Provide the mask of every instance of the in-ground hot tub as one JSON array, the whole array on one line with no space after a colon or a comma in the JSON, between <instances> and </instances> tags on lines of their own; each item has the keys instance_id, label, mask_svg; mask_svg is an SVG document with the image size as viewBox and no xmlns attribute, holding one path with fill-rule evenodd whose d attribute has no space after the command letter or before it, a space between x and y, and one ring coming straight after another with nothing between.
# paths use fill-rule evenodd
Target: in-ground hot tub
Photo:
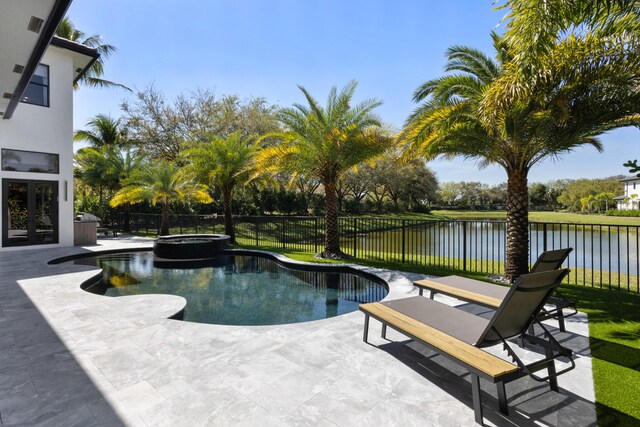
<instances>
[{"instance_id":1,"label":"in-ground hot tub","mask_svg":"<svg viewBox=\"0 0 640 427\"><path fill-rule=\"evenodd\" d=\"M192 235L175 235L158 237L154 243L153 254L158 258L170 260L197 260L214 258L222 255L230 240L230 236L226 235L212 234L196 234Z\"/></svg>"}]
</instances>

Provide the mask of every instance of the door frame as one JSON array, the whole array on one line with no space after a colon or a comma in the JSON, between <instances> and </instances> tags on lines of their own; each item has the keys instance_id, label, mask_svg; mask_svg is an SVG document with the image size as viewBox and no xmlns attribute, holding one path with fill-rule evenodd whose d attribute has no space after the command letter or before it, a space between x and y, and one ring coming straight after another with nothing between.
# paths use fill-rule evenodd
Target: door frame
<instances>
[{"instance_id":1,"label":"door frame","mask_svg":"<svg viewBox=\"0 0 640 427\"><path fill-rule=\"evenodd\" d=\"M2 247L10 247L33 246L59 243L59 181L53 180L38 180L28 179L2 178ZM20 183L27 184L27 213L28 211L27 240L23 243L10 243L8 239L8 188L10 183ZM36 199L37 196L34 190L36 184L52 184L53 188L53 197L51 217L51 222L53 226L51 241L45 242L37 242L35 238L35 223L34 219L35 215Z\"/></svg>"}]
</instances>

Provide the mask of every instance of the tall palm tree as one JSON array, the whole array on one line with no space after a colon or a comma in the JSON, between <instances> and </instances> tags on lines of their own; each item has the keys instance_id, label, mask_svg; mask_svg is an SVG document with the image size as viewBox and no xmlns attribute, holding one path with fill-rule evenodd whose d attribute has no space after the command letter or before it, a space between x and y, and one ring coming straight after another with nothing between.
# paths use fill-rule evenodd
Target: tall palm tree
<instances>
[{"instance_id":1,"label":"tall palm tree","mask_svg":"<svg viewBox=\"0 0 640 427\"><path fill-rule=\"evenodd\" d=\"M206 186L197 183L193 176L187 170L167 161L162 161L154 164L148 164L140 168L127 179L124 187L118 191L109 204L114 207L128 203L134 204L149 200L154 206L159 202L162 206L162 213L160 231L160 235L169 235L169 224L168 220L170 203L193 200L202 203L209 203L213 201L208 192Z\"/></svg>"},{"instance_id":2,"label":"tall palm tree","mask_svg":"<svg viewBox=\"0 0 640 427\"><path fill-rule=\"evenodd\" d=\"M87 142L92 146L78 150L75 157L78 167L78 177L91 186L98 187L99 197L99 214L103 215L103 197L104 187L116 189L119 180L110 169L116 168L115 174L119 174L116 160L119 154L117 147L122 146L125 138L123 137L119 119L113 119L108 115L98 114L86 123L87 129L74 131L73 141L77 142Z\"/></svg>"},{"instance_id":3,"label":"tall palm tree","mask_svg":"<svg viewBox=\"0 0 640 427\"><path fill-rule=\"evenodd\" d=\"M74 132L73 138L74 142L87 142L94 147L117 147L124 145L125 139L121 125L120 119L112 119L109 115L99 114L89 120L86 124L87 129L78 130Z\"/></svg>"},{"instance_id":4,"label":"tall palm tree","mask_svg":"<svg viewBox=\"0 0 640 427\"><path fill-rule=\"evenodd\" d=\"M429 158L441 155L448 157L458 155L479 160L480 166L495 164L502 166L507 174L507 260L504 275L511 280L528 271L528 195L527 180L529 171L534 165L547 158L556 158L582 145L590 145L601 151L601 145L594 137L619 124L620 115L602 114L603 109L596 106L597 100L584 93L557 85L538 93L527 99L511 103L490 120L486 120L482 113L482 103L488 93L512 64L509 45L493 33L498 60L493 60L479 51L468 47L454 46L448 50L446 70L457 72L425 83L414 92L414 101L423 102L407 121L399 140L407 142L410 148Z\"/></svg>"},{"instance_id":5,"label":"tall palm tree","mask_svg":"<svg viewBox=\"0 0 640 427\"><path fill-rule=\"evenodd\" d=\"M331 88L327 101L326 107L322 107L314 97L303 87L299 85L308 105L295 104L290 108L283 108L277 112L276 117L285 128L282 132L267 134L261 138L273 138L281 143L263 149L258 156L258 162L265 169L275 172L282 171L291 173L294 177L299 174L317 177L324 188L326 204L325 213L325 247L321 256L328 258L341 258L346 255L340 250L336 187L339 179L344 172L359 163L381 153L390 146L392 139L382 127L380 118L372 111L381 105L381 101L374 99L366 100L352 107L352 99L357 85L357 81L351 81L339 93L335 86Z\"/></svg>"},{"instance_id":6,"label":"tall palm tree","mask_svg":"<svg viewBox=\"0 0 640 427\"><path fill-rule=\"evenodd\" d=\"M56 30L56 36L96 49L100 56L80 79L78 83L92 87L105 88L112 88L117 87L132 91L127 86L101 78L104 73L104 61L113 53L117 50L115 46L109 44L101 43L101 36L97 35L92 35L88 36L77 28L69 18L65 17L60 23Z\"/></svg>"},{"instance_id":7,"label":"tall palm tree","mask_svg":"<svg viewBox=\"0 0 640 427\"><path fill-rule=\"evenodd\" d=\"M122 188L127 181L143 164L143 157L133 152L131 148L121 149L112 148L107 150L107 172L111 185L111 189L118 191ZM130 232L130 211L131 203L127 202L122 204L124 209L123 227L121 231Z\"/></svg>"},{"instance_id":8,"label":"tall palm tree","mask_svg":"<svg viewBox=\"0 0 640 427\"><path fill-rule=\"evenodd\" d=\"M255 171L255 156L260 147L252 138L243 138L241 132L237 131L224 138L213 138L207 143L198 143L192 148L187 150L182 154L200 180L218 188L222 194L224 207L225 234L231 236L230 243L236 244L236 238L232 218L232 199L234 189L239 185L244 185L251 181Z\"/></svg>"}]
</instances>

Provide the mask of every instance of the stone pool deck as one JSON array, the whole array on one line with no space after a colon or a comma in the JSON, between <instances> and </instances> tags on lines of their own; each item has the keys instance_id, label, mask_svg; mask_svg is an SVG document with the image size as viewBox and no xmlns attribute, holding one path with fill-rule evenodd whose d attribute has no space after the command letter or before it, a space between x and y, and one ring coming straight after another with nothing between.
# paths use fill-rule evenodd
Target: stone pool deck
<instances>
[{"instance_id":1,"label":"stone pool deck","mask_svg":"<svg viewBox=\"0 0 640 427\"><path fill-rule=\"evenodd\" d=\"M95 268L70 264L46 265L49 260L66 255L90 251L151 246L149 239L101 239L98 246L0 252L0 425L87 426L196 426L201 425L224 426L449 426L474 425L470 384L467 373L430 351L389 330L387 341L379 338L380 324L372 320L369 345L362 341L363 315L359 312L324 320L288 325L245 327L200 324L166 319L186 304L182 297L163 295L111 298L83 292L78 285L97 273ZM577 368L559 378L561 393L551 392L547 386L525 377L507 385L511 416L505 417L498 412L494 386L481 380L485 419L487 425L510 426L587 426L596 424L587 317L581 314L567 319L567 333L556 333L559 340L577 353ZM389 299L418 294L411 282L425 276L360 267L383 277L390 285ZM480 313L484 310L463 304L463 308ZM449 304L460 303L450 298L436 297Z\"/></svg>"}]
</instances>

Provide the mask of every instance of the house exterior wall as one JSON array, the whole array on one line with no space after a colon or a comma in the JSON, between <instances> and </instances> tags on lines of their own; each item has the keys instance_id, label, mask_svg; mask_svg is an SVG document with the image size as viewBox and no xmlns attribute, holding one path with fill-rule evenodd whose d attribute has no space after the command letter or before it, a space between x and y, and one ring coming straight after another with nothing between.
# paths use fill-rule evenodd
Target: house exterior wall
<instances>
[{"instance_id":1,"label":"house exterior wall","mask_svg":"<svg viewBox=\"0 0 640 427\"><path fill-rule=\"evenodd\" d=\"M73 113L73 60L70 52L54 46L49 46L40 62L49 66L49 107L20 103L11 119L5 120L0 119L0 148L51 153L59 154L59 174L6 171L0 171L0 179L17 179L51 181L58 181L58 217L59 243L51 245L41 245L0 248L0 251L13 250L51 246L73 246ZM0 208L0 225L2 222L4 213ZM0 200L4 197L0 192Z\"/></svg>"},{"instance_id":2,"label":"house exterior wall","mask_svg":"<svg viewBox=\"0 0 640 427\"><path fill-rule=\"evenodd\" d=\"M625 210L640 209L640 177L636 180L624 181L624 200L618 201L617 206L619 210Z\"/></svg>"}]
</instances>

